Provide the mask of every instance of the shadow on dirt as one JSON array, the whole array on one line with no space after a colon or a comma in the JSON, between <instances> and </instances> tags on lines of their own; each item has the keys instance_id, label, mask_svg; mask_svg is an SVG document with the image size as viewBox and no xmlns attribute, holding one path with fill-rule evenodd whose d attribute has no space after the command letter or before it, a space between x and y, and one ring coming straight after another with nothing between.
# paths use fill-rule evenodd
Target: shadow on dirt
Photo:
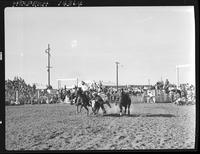
<instances>
[{"instance_id":1,"label":"shadow on dirt","mask_svg":"<svg viewBox=\"0 0 200 154\"><path fill-rule=\"evenodd\" d=\"M175 115L171 114L131 114L129 115L123 115L120 117L166 117L170 118L171 117L177 117ZM116 114L107 114L103 116L114 117L119 117L121 116L120 115L115 113Z\"/></svg>"}]
</instances>

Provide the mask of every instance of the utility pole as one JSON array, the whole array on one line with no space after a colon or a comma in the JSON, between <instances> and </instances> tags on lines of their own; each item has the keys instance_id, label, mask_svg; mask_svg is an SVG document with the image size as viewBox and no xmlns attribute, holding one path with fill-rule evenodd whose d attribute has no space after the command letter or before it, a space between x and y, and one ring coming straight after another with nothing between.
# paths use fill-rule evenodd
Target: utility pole
<instances>
[{"instance_id":1,"label":"utility pole","mask_svg":"<svg viewBox=\"0 0 200 154\"><path fill-rule=\"evenodd\" d=\"M177 82L177 86L178 88L180 84L179 79L179 66L176 66L176 78Z\"/></svg>"},{"instance_id":2,"label":"utility pole","mask_svg":"<svg viewBox=\"0 0 200 154\"><path fill-rule=\"evenodd\" d=\"M115 62L116 64L116 80L117 92L118 90L118 68L119 62Z\"/></svg>"},{"instance_id":3,"label":"utility pole","mask_svg":"<svg viewBox=\"0 0 200 154\"><path fill-rule=\"evenodd\" d=\"M191 67L193 66L190 64L185 64L183 65L176 65L176 74L177 86L180 86L180 77L179 72L180 74L180 68L184 68Z\"/></svg>"},{"instance_id":4,"label":"utility pole","mask_svg":"<svg viewBox=\"0 0 200 154\"><path fill-rule=\"evenodd\" d=\"M45 50L45 51L48 55L48 64L47 68L48 76L48 89L51 85L50 84L50 68L52 68L50 65L50 45L48 43L48 49Z\"/></svg>"}]
</instances>

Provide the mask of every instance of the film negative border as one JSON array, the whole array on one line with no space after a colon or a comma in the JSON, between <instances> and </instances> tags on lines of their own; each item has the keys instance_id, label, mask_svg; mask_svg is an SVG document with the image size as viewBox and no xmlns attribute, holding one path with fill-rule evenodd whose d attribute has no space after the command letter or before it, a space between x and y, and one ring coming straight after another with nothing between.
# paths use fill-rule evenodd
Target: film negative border
<instances>
[{"instance_id":1,"label":"film negative border","mask_svg":"<svg viewBox=\"0 0 200 154\"><path fill-rule=\"evenodd\" d=\"M0 84L1 88L0 90L1 94L1 103L0 107L1 111L0 116L0 137L1 135L0 151L4 151L5 153L5 125L4 127L5 121L5 112L4 103L2 103L5 99L4 95L5 91L4 87L5 75L4 77L5 72L4 43L4 31L5 27L3 27L4 25L4 11L5 7L79 7L100 6L177 6L182 5L180 6L189 5L197 5L198 2L194 0L158 0L160 1L155 0L149 1L151 0L136 0L132 1L128 0L118 0L117 2L110 0L112 1L106 0L95 0L91 1L87 0L76 0L74 1L70 0L44 1L46 0L38 1L31 1L33 2L23 0L17 1L7 0L9 1L4 1L0 0L0 14L1 24L0 30L1 34L0 39L1 37L0 50L1 50L0 54L1 82L0 80L1 86ZM197 124L196 140L197 138L196 148L198 145L199 125ZM197 53L196 60L198 60L197 58L199 54L198 52L199 50L199 46L197 42L196 49ZM196 42L198 41L199 43L199 31L197 31L196 32ZM199 21L196 24L196 26L197 30L199 29ZM199 19L199 17L196 13L196 19L200 20ZM197 120L199 117L199 112L197 112ZM197 102L197 107L199 110L199 105ZM198 12L196 8L195 10L198 14ZM37 152L41 153L41 150ZM196 73L196 77L198 77L199 73L198 76ZM19 2L18 4L16 3Z\"/></svg>"}]
</instances>

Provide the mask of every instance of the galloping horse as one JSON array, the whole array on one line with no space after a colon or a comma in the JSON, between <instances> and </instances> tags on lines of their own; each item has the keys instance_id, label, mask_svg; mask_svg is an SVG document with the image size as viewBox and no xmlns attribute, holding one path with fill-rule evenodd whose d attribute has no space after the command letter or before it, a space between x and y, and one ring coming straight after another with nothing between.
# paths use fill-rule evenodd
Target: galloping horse
<instances>
[{"instance_id":1,"label":"galloping horse","mask_svg":"<svg viewBox=\"0 0 200 154\"><path fill-rule=\"evenodd\" d=\"M122 110L123 106L125 109L125 113L126 115L126 111L128 107L128 115L130 115L130 111L131 99L129 95L129 94L124 92L122 88L119 98L119 101L115 103L119 105L120 111L120 117L122 114Z\"/></svg>"},{"instance_id":2,"label":"galloping horse","mask_svg":"<svg viewBox=\"0 0 200 154\"><path fill-rule=\"evenodd\" d=\"M91 106L90 103L89 97L84 93L83 92L80 88L76 91L76 94L75 94L77 98L76 102L75 100L75 104L77 107L77 113L80 113L83 106L87 111L87 116L89 113L88 106ZM80 106L80 110L79 108Z\"/></svg>"}]
</instances>

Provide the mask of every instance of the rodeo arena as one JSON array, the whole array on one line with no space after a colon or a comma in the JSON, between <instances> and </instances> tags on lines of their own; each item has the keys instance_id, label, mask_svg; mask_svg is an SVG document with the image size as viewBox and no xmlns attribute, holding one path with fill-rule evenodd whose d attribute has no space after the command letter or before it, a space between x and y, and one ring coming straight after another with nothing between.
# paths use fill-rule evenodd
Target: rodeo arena
<instances>
[{"instance_id":1,"label":"rodeo arena","mask_svg":"<svg viewBox=\"0 0 200 154\"><path fill-rule=\"evenodd\" d=\"M119 150L123 149L127 150L156 149L193 149L195 145L195 86L187 83L178 85L170 83L168 79L164 81L159 81L152 85L115 85L115 83L91 80L85 81L81 81L77 78L67 79L57 79L58 88L54 89L50 86L39 84L35 84L31 85L26 83L25 80L19 77L15 77L14 80L5 80L6 124L6 149L9 150Z\"/></svg>"}]
</instances>

